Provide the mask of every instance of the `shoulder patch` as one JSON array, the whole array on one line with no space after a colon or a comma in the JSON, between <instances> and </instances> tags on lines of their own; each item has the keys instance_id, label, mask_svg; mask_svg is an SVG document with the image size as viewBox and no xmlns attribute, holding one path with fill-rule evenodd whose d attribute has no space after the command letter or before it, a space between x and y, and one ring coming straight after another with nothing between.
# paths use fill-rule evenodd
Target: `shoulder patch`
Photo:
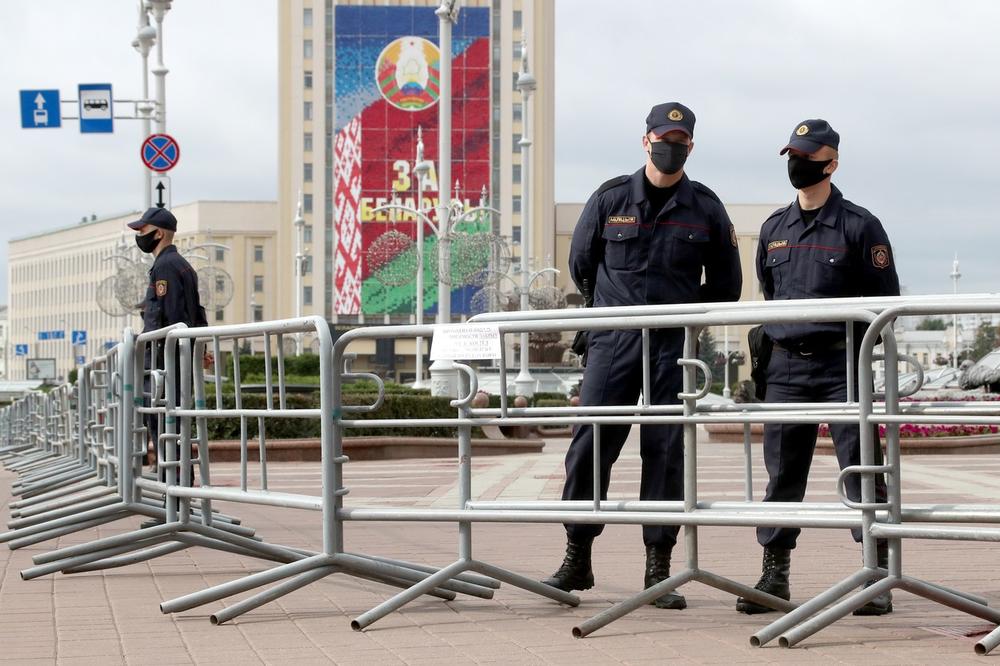
<instances>
[{"instance_id":1,"label":"shoulder patch","mask_svg":"<svg viewBox=\"0 0 1000 666\"><path fill-rule=\"evenodd\" d=\"M738 248L738 243L736 230L734 225L731 222L729 226L730 237L731 243L734 248Z\"/></svg>"},{"instance_id":2,"label":"shoulder patch","mask_svg":"<svg viewBox=\"0 0 1000 666\"><path fill-rule=\"evenodd\" d=\"M702 193L708 196L708 197L721 204L721 199L709 188L703 184L694 180L690 181L693 188Z\"/></svg>"},{"instance_id":3,"label":"shoulder patch","mask_svg":"<svg viewBox=\"0 0 1000 666\"><path fill-rule=\"evenodd\" d=\"M600 194L617 186L624 184L629 181L630 177L629 175L622 175L610 179L602 184L594 194Z\"/></svg>"},{"instance_id":4,"label":"shoulder patch","mask_svg":"<svg viewBox=\"0 0 1000 666\"><path fill-rule=\"evenodd\" d=\"M882 269L888 268L891 264L891 253L888 245L884 244L873 245L871 249L871 255L872 263L875 268Z\"/></svg>"},{"instance_id":5,"label":"shoulder patch","mask_svg":"<svg viewBox=\"0 0 1000 666\"><path fill-rule=\"evenodd\" d=\"M155 283L155 292L157 297L161 298L167 294L168 288L168 284L167 280L157 280Z\"/></svg>"}]
</instances>

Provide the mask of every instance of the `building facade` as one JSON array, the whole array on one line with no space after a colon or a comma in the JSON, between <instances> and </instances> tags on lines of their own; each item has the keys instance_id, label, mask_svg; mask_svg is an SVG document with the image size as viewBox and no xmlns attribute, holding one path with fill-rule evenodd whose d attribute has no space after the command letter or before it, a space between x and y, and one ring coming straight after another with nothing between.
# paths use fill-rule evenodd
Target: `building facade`
<instances>
[{"instance_id":1,"label":"building facade","mask_svg":"<svg viewBox=\"0 0 1000 666\"><path fill-rule=\"evenodd\" d=\"M0 305L0 379L8 379L8 370L9 366L8 359L8 352L13 356L14 352L13 350L8 351L8 308L4 305Z\"/></svg>"},{"instance_id":2,"label":"building facade","mask_svg":"<svg viewBox=\"0 0 1000 666\"><path fill-rule=\"evenodd\" d=\"M381 267L404 267L414 260L390 249L378 256L371 248L393 231L415 240L416 217L408 213L375 211L395 198L402 204L428 209L436 204L442 186L467 209L478 204L485 188L486 202L500 213L476 228L497 232L513 248L514 264L518 261L522 213L521 142L524 125L516 82L522 59L521 40L527 40L528 65L538 84L530 109L533 252L537 267L554 254L553 220L554 108L554 3L535 0L471 0L462 3L453 32L453 162L450 183L438 183L438 24L436 0L370 1L290 0L279 4L279 96L278 277L275 289L282 296L279 316L293 316L300 305L303 314L320 314L336 324L408 322L415 318L415 284L386 284L378 279ZM431 169L422 199L417 193L414 171L418 128ZM471 314L472 287L451 286L451 311L455 320ZM438 284L425 260L424 310L428 322L436 314ZM301 294L295 294L295 253L299 241L306 253ZM427 224L425 244L417 253L432 259L437 244ZM303 211L302 239L294 222L299 201Z\"/></svg>"},{"instance_id":3,"label":"building facade","mask_svg":"<svg viewBox=\"0 0 1000 666\"><path fill-rule=\"evenodd\" d=\"M88 220L64 228L11 240L8 251L9 317L7 342L4 346L8 379L26 379L28 361L36 359L56 359L56 380L65 379L80 357L89 358L102 352L106 345L120 338L122 330L128 326L140 331L142 324L137 307L126 308L108 291L114 275L121 275L118 284L139 302L145 291L145 269L131 260L140 258L133 239L134 233L124 225L140 217L140 210L124 214ZM201 201L172 208L179 223L175 243L207 280L199 286L209 323L234 323L278 318L279 295L276 289L276 206L274 202ZM14 358L13 351L15 344L28 344L28 356ZM86 344L73 345L72 331L86 331Z\"/></svg>"}]
</instances>

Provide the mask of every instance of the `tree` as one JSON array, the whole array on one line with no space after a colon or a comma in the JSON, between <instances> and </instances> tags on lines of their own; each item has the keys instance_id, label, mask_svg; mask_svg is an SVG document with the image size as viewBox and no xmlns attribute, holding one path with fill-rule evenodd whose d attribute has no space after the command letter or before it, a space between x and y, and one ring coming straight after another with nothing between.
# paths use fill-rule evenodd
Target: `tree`
<instances>
[{"instance_id":1,"label":"tree","mask_svg":"<svg viewBox=\"0 0 1000 666\"><path fill-rule=\"evenodd\" d=\"M702 329L699 335L698 346L698 358L707 364L711 369L716 380L721 379L721 372L725 362L724 355L717 349L714 337L707 327Z\"/></svg>"},{"instance_id":2,"label":"tree","mask_svg":"<svg viewBox=\"0 0 1000 666\"><path fill-rule=\"evenodd\" d=\"M983 322L976 331L976 335L971 352L971 356L972 360L977 361L981 359L996 348L998 345L998 328L987 322Z\"/></svg>"},{"instance_id":3,"label":"tree","mask_svg":"<svg viewBox=\"0 0 1000 666\"><path fill-rule=\"evenodd\" d=\"M917 324L916 330L927 331L944 331L947 327L943 319L939 318L934 318L926 317Z\"/></svg>"}]
</instances>

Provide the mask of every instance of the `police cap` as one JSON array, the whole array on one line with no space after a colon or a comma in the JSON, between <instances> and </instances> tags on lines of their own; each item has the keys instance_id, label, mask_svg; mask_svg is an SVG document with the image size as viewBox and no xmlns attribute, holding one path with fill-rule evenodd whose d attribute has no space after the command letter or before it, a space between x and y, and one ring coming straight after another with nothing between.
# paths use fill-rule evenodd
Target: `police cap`
<instances>
[{"instance_id":1,"label":"police cap","mask_svg":"<svg viewBox=\"0 0 1000 666\"><path fill-rule=\"evenodd\" d=\"M790 149L796 149L808 154L814 153L825 145L837 150L839 146L839 134L831 127L827 121L820 119L808 119L797 124L793 130L788 144L778 154L783 155Z\"/></svg>"},{"instance_id":2,"label":"police cap","mask_svg":"<svg viewBox=\"0 0 1000 666\"><path fill-rule=\"evenodd\" d=\"M681 131L693 138L695 115L689 108L677 102L670 102L654 105L646 119L646 134L652 132L655 136L660 137L668 131L676 130Z\"/></svg>"},{"instance_id":3,"label":"police cap","mask_svg":"<svg viewBox=\"0 0 1000 666\"><path fill-rule=\"evenodd\" d=\"M140 219L126 225L132 229L137 230L148 224L170 231L176 231L177 227L177 222L175 217L167 208L151 207L144 213Z\"/></svg>"}]
</instances>

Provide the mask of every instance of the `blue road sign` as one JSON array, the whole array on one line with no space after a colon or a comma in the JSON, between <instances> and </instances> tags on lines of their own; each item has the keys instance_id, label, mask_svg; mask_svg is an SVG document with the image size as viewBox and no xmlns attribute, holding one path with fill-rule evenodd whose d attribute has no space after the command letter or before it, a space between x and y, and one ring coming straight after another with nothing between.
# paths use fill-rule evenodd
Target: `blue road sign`
<instances>
[{"instance_id":1,"label":"blue road sign","mask_svg":"<svg viewBox=\"0 0 1000 666\"><path fill-rule=\"evenodd\" d=\"M27 356L29 352L29 346L26 344L15 344L15 356Z\"/></svg>"},{"instance_id":2,"label":"blue road sign","mask_svg":"<svg viewBox=\"0 0 1000 666\"><path fill-rule=\"evenodd\" d=\"M49 331L39 331L38 334L38 340L41 341L45 341L50 339L49 335Z\"/></svg>"},{"instance_id":3,"label":"blue road sign","mask_svg":"<svg viewBox=\"0 0 1000 666\"><path fill-rule=\"evenodd\" d=\"M85 345L87 342L87 330L73 330L71 334L71 341L72 345Z\"/></svg>"},{"instance_id":4,"label":"blue road sign","mask_svg":"<svg viewBox=\"0 0 1000 666\"><path fill-rule=\"evenodd\" d=\"M113 112L112 89L111 84L79 84L78 89L80 127L80 133L113 133Z\"/></svg>"},{"instance_id":5,"label":"blue road sign","mask_svg":"<svg viewBox=\"0 0 1000 666\"><path fill-rule=\"evenodd\" d=\"M38 331L38 340L42 341L49 340L60 340L65 339L65 331L61 330L53 330L49 331Z\"/></svg>"},{"instance_id":6,"label":"blue road sign","mask_svg":"<svg viewBox=\"0 0 1000 666\"><path fill-rule=\"evenodd\" d=\"M76 356L76 364L78 365L82 365L86 363L86 359L84 355L80 355Z\"/></svg>"},{"instance_id":7,"label":"blue road sign","mask_svg":"<svg viewBox=\"0 0 1000 666\"><path fill-rule=\"evenodd\" d=\"M104 342L104 349L107 350L114 348L117 343L117 341L111 340Z\"/></svg>"},{"instance_id":8,"label":"blue road sign","mask_svg":"<svg viewBox=\"0 0 1000 666\"><path fill-rule=\"evenodd\" d=\"M59 90L20 90L20 96L21 116L22 128L52 128L61 126Z\"/></svg>"}]
</instances>

